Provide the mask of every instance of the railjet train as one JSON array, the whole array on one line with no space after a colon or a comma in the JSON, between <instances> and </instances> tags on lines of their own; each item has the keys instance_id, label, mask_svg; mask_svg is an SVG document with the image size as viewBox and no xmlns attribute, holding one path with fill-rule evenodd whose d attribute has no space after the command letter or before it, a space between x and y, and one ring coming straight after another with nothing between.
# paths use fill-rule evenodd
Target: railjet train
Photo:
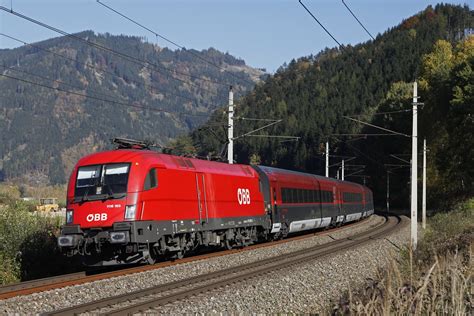
<instances>
[{"instance_id":1,"label":"railjet train","mask_svg":"<svg viewBox=\"0 0 474 316\"><path fill-rule=\"evenodd\" d=\"M257 242L283 238L289 234L352 222L371 215L374 211L372 192L367 187L354 183L298 172L263 166L254 166L216 162L163 154L150 150L145 143L116 138L118 149L93 154L80 159L72 172L68 186L66 220L57 242L63 252L81 257L85 265L92 266L140 263L152 263L162 258L178 258L199 247L215 247L224 248L241 247Z\"/></svg>"}]
</instances>

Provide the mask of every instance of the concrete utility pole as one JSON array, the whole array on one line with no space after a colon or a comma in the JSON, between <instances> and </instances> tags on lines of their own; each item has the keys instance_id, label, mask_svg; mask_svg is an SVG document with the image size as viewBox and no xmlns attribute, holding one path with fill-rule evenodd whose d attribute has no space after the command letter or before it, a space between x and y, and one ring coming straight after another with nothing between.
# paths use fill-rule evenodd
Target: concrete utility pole
<instances>
[{"instance_id":1,"label":"concrete utility pole","mask_svg":"<svg viewBox=\"0 0 474 316\"><path fill-rule=\"evenodd\" d=\"M426 227L426 167L427 169L426 160L426 154L427 150L426 145L426 139L424 139L423 146L423 180L422 199L422 228L425 229Z\"/></svg>"},{"instance_id":2,"label":"concrete utility pole","mask_svg":"<svg viewBox=\"0 0 474 316\"><path fill-rule=\"evenodd\" d=\"M326 178L329 178L329 142L326 142Z\"/></svg>"},{"instance_id":3,"label":"concrete utility pole","mask_svg":"<svg viewBox=\"0 0 474 316\"><path fill-rule=\"evenodd\" d=\"M233 104L233 93L232 86L230 86L229 93L229 99L228 120L228 162L229 164L233 164L233 117L234 113Z\"/></svg>"},{"instance_id":4,"label":"concrete utility pole","mask_svg":"<svg viewBox=\"0 0 474 316\"><path fill-rule=\"evenodd\" d=\"M326 156L325 154L326 158L326 162L325 175L327 177L329 177L329 143L327 140L326 145Z\"/></svg>"},{"instance_id":5,"label":"concrete utility pole","mask_svg":"<svg viewBox=\"0 0 474 316\"><path fill-rule=\"evenodd\" d=\"M411 172L411 239L412 249L415 250L417 246L417 175L418 168L417 165L417 103L418 105L417 98L418 100L417 91L417 83L415 80L413 88L413 110L412 133L412 156L411 163L412 161Z\"/></svg>"},{"instance_id":6,"label":"concrete utility pole","mask_svg":"<svg viewBox=\"0 0 474 316\"><path fill-rule=\"evenodd\" d=\"M390 173L391 172L387 171L387 186L386 191L387 189L386 196L386 202L387 212L391 211L390 210Z\"/></svg>"},{"instance_id":7,"label":"concrete utility pole","mask_svg":"<svg viewBox=\"0 0 474 316\"><path fill-rule=\"evenodd\" d=\"M341 180L344 181L344 160L342 160L342 173Z\"/></svg>"}]
</instances>

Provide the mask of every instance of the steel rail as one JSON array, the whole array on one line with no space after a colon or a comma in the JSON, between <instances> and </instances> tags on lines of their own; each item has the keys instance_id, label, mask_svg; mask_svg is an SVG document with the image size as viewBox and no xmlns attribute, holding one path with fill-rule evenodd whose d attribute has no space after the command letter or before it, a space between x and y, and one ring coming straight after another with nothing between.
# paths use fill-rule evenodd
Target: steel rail
<instances>
[{"instance_id":1,"label":"steel rail","mask_svg":"<svg viewBox=\"0 0 474 316\"><path fill-rule=\"evenodd\" d=\"M120 315L131 314L162 306L198 294L213 290L260 276L278 270L324 257L370 241L383 235L388 234L398 227L400 217L386 217L384 224L377 226L373 229L347 238L338 239L328 243L300 250L287 254L213 272L181 280L159 285L153 287L100 300L44 314L45 315L67 315L91 312L95 314L104 310L106 315ZM112 307L129 302L130 304L124 307L114 308ZM141 300L134 305L133 300ZM156 298L157 294L162 296Z\"/></svg>"},{"instance_id":2,"label":"steel rail","mask_svg":"<svg viewBox=\"0 0 474 316\"><path fill-rule=\"evenodd\" d=\"M80 272L50 277L6 285L0 287L0 300L6 299L22 295L27 295L44 291L70 286L83 284L100 280L152 270L170 266L207 259L265 247L270 247L279 244L312 237L315 236L324 236L342 230L355 227L365 222L365 220L359 222L353 223L329 230L315 232L303 235L299 235L281 240L273 241L251 245L244 248L221 251L191 256L173 261L160 262L153 265L126 268L114 271L110 271L89 275L85 272Z\"/></svg>"},{"instance_id":3,"label":"steel rail","mask_svg":"<svg viewBox=\"0 0 474 316\"><path fill-rule=\"evenodd\" d=\"M3 295L10 294L23 291L23 290L38 287L52 284L60 282L63 282L80 279L86 276L86 272L85 271L57 276L55 276L27 281L6 285L0 286L0 299L4 299Z\"/></svg>"}]
</instances>

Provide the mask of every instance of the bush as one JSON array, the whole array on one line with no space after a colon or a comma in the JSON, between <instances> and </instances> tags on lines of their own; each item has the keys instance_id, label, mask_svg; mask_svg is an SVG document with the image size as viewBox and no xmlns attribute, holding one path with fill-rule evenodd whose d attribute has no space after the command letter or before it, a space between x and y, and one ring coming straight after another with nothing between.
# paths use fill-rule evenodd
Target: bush
<instances>
[{"instance_id":1,"label":"bush","mask_svg":"<svg viewBox=\"0 0 474 316\"><path fill-rule=\"evenodd\" d=\"M15 200L11 198L9 204L5 205L0 208L0 262L2 262L0 269L0 284L6 284L22 280L28 280L34 278L43 277L78 270L77 266L72 264L68 259L60 254L56 244L56 237L63 219L48 217L32 213L31 210L32 204L24 201Z\"/></svg>"},{"instance_id":2,"label":"bush","mask_svg":"<svg viewBox=\"0 0 474 316\"><path fill-rule=\"evenodd\" d=\"M16 186L4 185L0 185L0 206L2 205L9 204L20 198L21 193L20 192Z\"/></svg>"},{"instance_id":3,"label":"bush","mask_svg":"<svg viewBox=\"0 0 474 316\"><path fill-rule=\"evenodd\" d=\"M474 238L474 198L464 203L460 204L457 208L450 212L443 213L439 213L429 219L429 224L425 232L414 255L419 262L427 262L432 261L434 256L439 255L444 255L447 253L463 252L469 248Z\"/></svg>"}]
</instances>

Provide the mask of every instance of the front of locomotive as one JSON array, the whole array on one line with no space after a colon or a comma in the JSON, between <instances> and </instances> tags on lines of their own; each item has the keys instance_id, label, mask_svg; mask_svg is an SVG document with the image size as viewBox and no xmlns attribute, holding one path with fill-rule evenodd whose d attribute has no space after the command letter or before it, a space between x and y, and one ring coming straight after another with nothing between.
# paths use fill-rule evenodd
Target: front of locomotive
<instances>
[{"instance_id":1,"label":"front of locomotive","mask_svg":"<svg viewBox=\"0 0 474 316\"><path fill-rule=\"evenodd\" d=\"M148 254L146 249L140 249L137 238L139 229L143 229L136 220L137 216L140 196L140 184L144 177L142 170L146 170L146 152L134 150L117 150L98 153L82 158L76 165L69 180L67 198L66 224L61 228L61 234L58 238L58 247L69 256L79 255L82 259L84 264L90 266L99 266L136 263L146 261Z\"/></svg>"}]
</instances>

